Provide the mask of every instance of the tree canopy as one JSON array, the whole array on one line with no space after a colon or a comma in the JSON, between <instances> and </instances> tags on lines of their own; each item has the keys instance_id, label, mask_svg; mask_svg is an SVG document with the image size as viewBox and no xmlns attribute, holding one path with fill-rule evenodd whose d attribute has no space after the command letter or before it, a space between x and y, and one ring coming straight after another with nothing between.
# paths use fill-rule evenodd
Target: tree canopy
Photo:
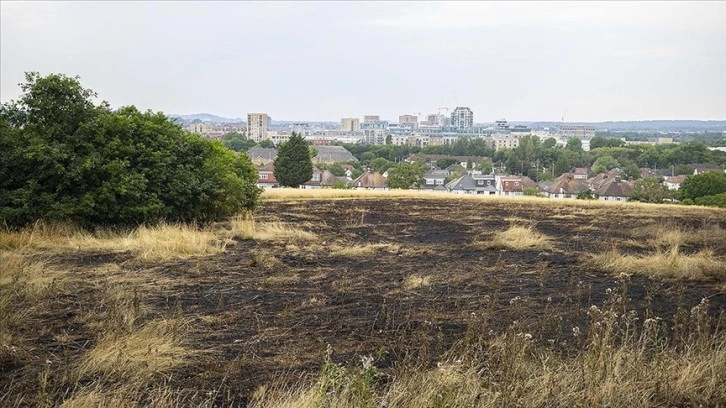
<instances>
[{"instance_id":1,"label":"tree canopy","mask_svg":"<svg viewBox=\"0 0 726 408\"><path fill-rule=\"evenodd\" d=\"M297 187L311 179L313 170L309 147L300 134L293 132L289 140L281 144L278 149L277 157L274 163L275 168L274 173L275 177L280 185L284 187Z\"/></svg>"},{"instance_id":2,"label":"tree canopy","mask_svg":"<svg viewBox=\"0 0 726 408\"><path fill-rule=\"evenodd\" d=\"M259 194L253 165L245 154L236 154L221 144L184 131L161 113L141 112L131 105L112 112L107 103L94 104L95 92L82 87L78 79L55 73L44 77L37 73L27 73L21 97L0 106L0 150L3 154L0 164L0 221L12 226L21 226L40 219L70 221L84 226L137 224L162 220L201 221L215 220L255 207Z\"/></svg>"},{"instance_id":3,"label":"tree canopy","mask_svg":"<svg viewBox=\"0 0 726 408\"><path fill-rule=\"evenodd\" d=\"M420 187L423 183L424 168L420 162L411 162L409 163L401 163L390 168L388 172L387 184L391 188L408 189L412 187Z\"/></svg>"}]
</instances>

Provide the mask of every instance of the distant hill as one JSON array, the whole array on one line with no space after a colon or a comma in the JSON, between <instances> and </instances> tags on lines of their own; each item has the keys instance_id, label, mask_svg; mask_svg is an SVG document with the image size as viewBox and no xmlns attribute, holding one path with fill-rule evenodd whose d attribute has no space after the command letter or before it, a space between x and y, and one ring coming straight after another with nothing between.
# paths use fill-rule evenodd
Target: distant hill
<instances>
[{"instance_id":1,"label":"distant hill","mask_svg":"<svg viewBox=\"0 0 726 408\"><path fill-rule=\"evenodd\" d=\"M168 116L171 118L179 118L185 121L190 121L199 120L203 122L221 123L240 122L244 121L247 119L237 118L227 118L207 113L199 113L195 114L182 115L178 114L169 114Z\"/></svg>"}]
</instances>

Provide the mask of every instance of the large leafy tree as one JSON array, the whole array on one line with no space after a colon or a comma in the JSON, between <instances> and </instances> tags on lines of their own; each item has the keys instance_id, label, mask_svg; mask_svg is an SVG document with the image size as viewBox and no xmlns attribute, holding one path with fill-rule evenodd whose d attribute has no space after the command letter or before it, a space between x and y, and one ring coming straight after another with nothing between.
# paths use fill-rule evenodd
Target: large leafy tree
<instances>
[{"instance_id":1,"label":"large leafy tree","mask_svg":"<svg viewBox=\"0 0 726 408\"><path fill-rule=\"evenodd\" d=\"M289 140L281 144L278 149L278 153L274 163L274 175L280 185L286 187L296 187L310 180L312 176L312 162L307 144L300 134L293 132Z\"/></svg>"},{"instance_id":2,"label":"large leafy tree","mask_svg":"<svg viewBox=\"0 0 726 408\"><path fill-rule=\"evenodd\" d=\"M56 74L43 77L36 73L29 73L21 87L23 93L18 101L12 101L0 107L0 149L3 153L0 163L0 221L13 226L20 226L39 219L72 221L85 226L131 224L163 220L216 220L255 206L259 195L254 169L247 156L234 153L221 144L184 131L161 113L141 112L132 106L112 111L105 102L97 106L93 102L94 92L83 88L78 79Z\"/></svg>"},{"instance_id":3,"label":"large leafy tree","mask_svg":"<svg viewBox=\"0 0 726 408\"><path fill-rule=\"evenodd\" d=\"M389 169L388 173L387 184L390 188L408 189L412 187L420 187L423 183L424 168L422 164L418 162L411 162L409 163L401 163Z\"/></svg>"},{"instance_id":4,"label":"large leafy tree","mask_svg":"<svg viewBox=\"0 0 726 408\"><path fill-rule=\"evenodd\" d=\"M716 195L726 193L726 174L722 173L705 173L688 177L681 185L680 191L682 199L695 199L700 197Z\"/></svg>"},{"instance_id":5,"label":"large leafy tree","mask_svg":"<svg viewBox=\"0 0 726 408\"><path fill-rule=\"evenodd\" d=\"M663 185L660 177L648 177L635 181L631 198L629 199L636 201L652 203L661 203L667 199L672 198L674 196L673 192Z\"/></svg>"}]
</instances>

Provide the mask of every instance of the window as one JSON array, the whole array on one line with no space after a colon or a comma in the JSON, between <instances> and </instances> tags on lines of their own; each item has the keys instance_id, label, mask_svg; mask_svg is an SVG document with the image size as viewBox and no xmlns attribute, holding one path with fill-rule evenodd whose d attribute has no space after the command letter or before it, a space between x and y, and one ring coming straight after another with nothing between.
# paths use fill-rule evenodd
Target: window
<instances>
[{"instance_id":1,"label":"window","mask_svg":"<svg viewBox=\"0 0 726 408\"><path fill-rule=\"evenodd\" d=\"M263 180L267 180L268 178L268 173L259 173L259 179Z\"/></svg>"},{"instance_id":2,"label":"window","mask_svg":"<svg viewBox=\"0 0 726 408\"><path fill-rule=\"evenodd\" d=\"M320 181L320 178L321 174L319 173L313 173L312 177L312 181Z\"/></svg>"}]
</instances>

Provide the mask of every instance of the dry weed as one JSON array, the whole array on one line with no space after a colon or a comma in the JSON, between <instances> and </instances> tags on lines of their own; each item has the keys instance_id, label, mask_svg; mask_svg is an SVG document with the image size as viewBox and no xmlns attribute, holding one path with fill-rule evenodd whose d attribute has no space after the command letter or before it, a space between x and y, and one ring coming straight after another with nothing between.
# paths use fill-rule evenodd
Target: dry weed
<instances>
[{"instance_id":1,"label":"dry weed","mask_svg":"<svg viewBox=\"0 0 726 408\"><path fill-rule=\"evenodd\" d=\"M636 256L623 254L615 248L608 252L589 256L590 262L593 266L602 268L616 274L624 273L629 274L641 274L665 277L696 279L713 278L720 279L726 279L726 261L716 256L712 250L705 249L693 254L687 254L681 253L677 245L667 250L658 249L650 255Z\"/></svg>"},{"instance_id":2,"label":"dry weed","mask_svg":"<svg viewBox=\"0 0 726 408\"><path fill-rule=\"evenodd\" d=\"M431 276L427 275L424 276L420 275L411 275L405 278L402 285L404 289L409 290L416 289L429 286L431 283Z\"/></svg>"},{"instance_id":3,"label":"dry weed","mask_svg":"<svg viewBox=\"0 0 726 408\"><path fill-rule=\"evenodd\" d=\"M384 251L392 253L397 253L401 249L399 245L387 243L377 243L373 244L352 245L334 244L331 248L331 256L348 257L359 257L371 255L380 251Z\"/></svg>"},{"instance_id":4,"label":"dry weed","mask_svg":"<svg viewBox=\"0 0 726 408\"><path fill-rule=\"evenodd\" d=\"M478 240L474 242L474 246L481 249L493 249L500 248L516 250L526 250L535 249L542 250L554 248L551 238L535 230L533 226L526 227L520 226L512 226L507 230L495 233L493 237L489 240Z\"/></svg>"},{"instance_id":5,"label":"dry weed","mask_svg":"<svg viewBox=\"0 0 726 408\"><path fill-rule=\"evenodd\" d=\"M314 233L299 229L284 223L278 222L259 223L250 217L237 217L232 219L231 224L231 229L229 233L232 238L266 241L306 242L318 240L318 236Z\"/></svg>"}]
</instances>

